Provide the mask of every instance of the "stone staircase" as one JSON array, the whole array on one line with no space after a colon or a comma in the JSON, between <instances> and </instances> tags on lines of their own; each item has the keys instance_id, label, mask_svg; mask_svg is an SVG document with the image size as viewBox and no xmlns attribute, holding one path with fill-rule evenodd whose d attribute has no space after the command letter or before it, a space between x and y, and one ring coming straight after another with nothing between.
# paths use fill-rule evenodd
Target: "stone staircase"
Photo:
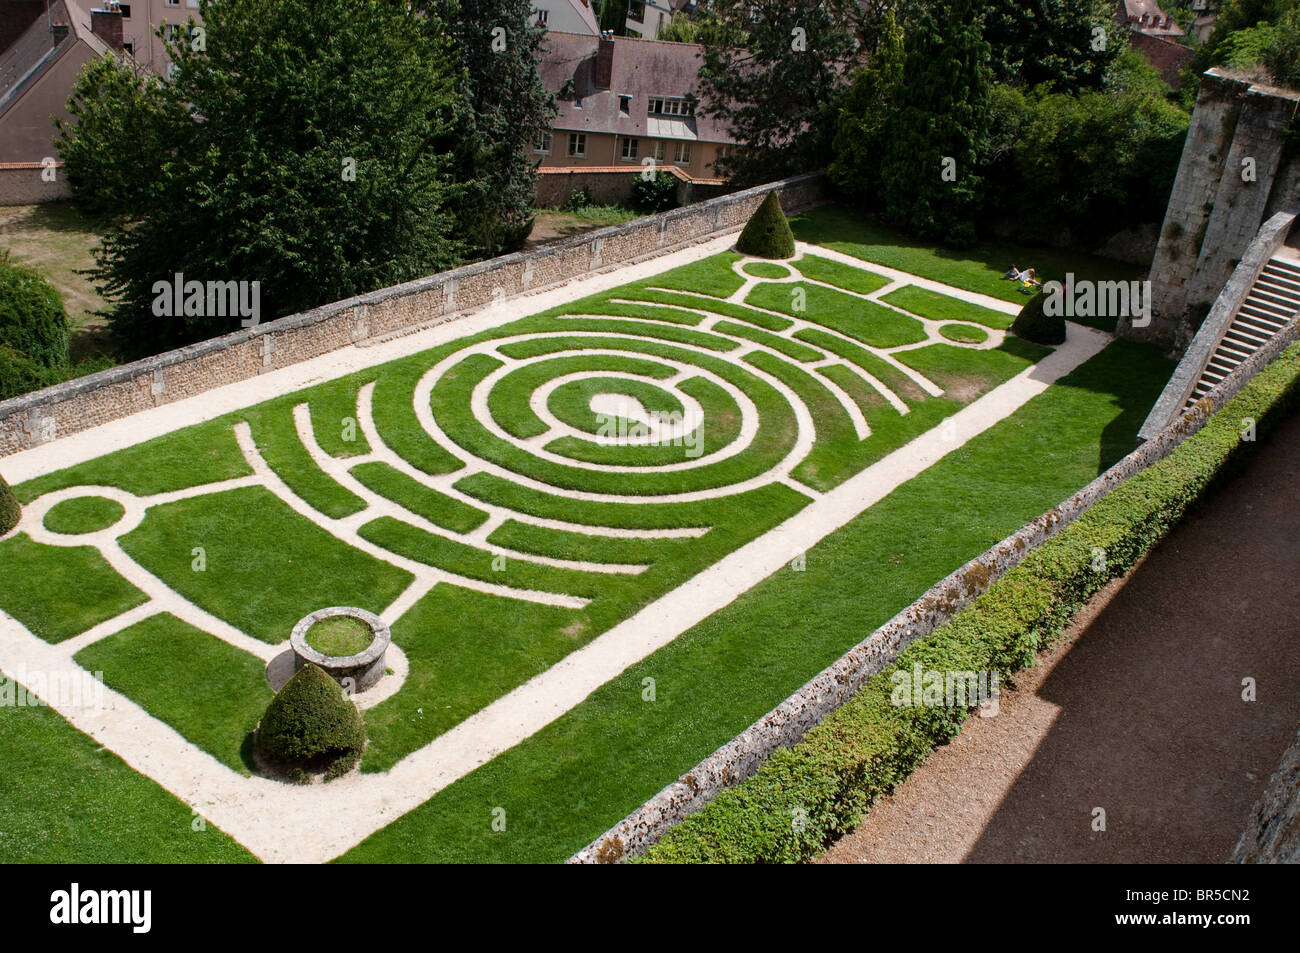
<instances>
[{"instance_id":1,"label":"stone staircase","mask_svg":"<svg viewBox=\"0 0 1300 953\"><path fill-rule=\"evenodd\" d=\"M1198 401L1275 334L1292 320L1300 309L1300 255L1290 248L1283 248L1264 267L1226 332L1204 368L1185 406L1189 407Z\"/></svg>"}]
</instances>

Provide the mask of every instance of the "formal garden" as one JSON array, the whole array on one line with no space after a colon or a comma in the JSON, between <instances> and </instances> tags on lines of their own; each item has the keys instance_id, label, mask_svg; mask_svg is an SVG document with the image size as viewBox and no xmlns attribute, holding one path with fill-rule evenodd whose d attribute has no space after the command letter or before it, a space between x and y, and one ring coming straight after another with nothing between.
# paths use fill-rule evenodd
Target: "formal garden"
<instances>
[{"instance_id":1,"label":"formal garden","mask_svg":"<svg viewBox=\"0 0 1300 953\"><path fill-rule=\"evenodd\" d=\"M15 484L22 520L0 540L0 661L6 672L73 666L102 676L113 713L6 706L0 714L0 794L7 804L6 855L29 860L563 860L765 712L946 574L1094 477L1125 453L1170 369L1156 351L1076 324L1058 349L1009 332L1026 299L1001 276L1003 248L956 255L887 240L847 210L828 205L796 219L788 246L760 256L724 251L530 315L464 331L447 324L435 346L212 419L202 419L162 436ZM302 657L359 659L382 629L387 652L365 660L374 676L341 691ZM310 759L326 751L301 742L314 731L339 742L311 772L274 771L275 755ZM1070 263L1077 272L1123 267L1088 259Z\"/></svg>"}]
</instances>

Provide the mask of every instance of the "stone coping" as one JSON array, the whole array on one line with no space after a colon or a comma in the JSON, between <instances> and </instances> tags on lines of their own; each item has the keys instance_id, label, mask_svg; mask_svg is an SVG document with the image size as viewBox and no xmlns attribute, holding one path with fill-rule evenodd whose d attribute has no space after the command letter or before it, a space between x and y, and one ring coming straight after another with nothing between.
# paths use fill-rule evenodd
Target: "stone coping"
<instances>
[{"instance_id":1,"label":"stone coping","mask_svg":"<svg viewBox=\"0 0 1300 953\"><path fill-rule=\"evenodd\" d=\"M358 669L371 665L384 656L391 642L391 630L375 613L355 607L329 607L312 612L299 621L292 630L290 640L292 651L305 661L315 664L328 671L335 669ZM340 616L355 618L367 624L373 633L372 642L362 652L349 656L328 656L309 645L306 640L306 632L319 621Z\"/></svg>"}]
</instances>

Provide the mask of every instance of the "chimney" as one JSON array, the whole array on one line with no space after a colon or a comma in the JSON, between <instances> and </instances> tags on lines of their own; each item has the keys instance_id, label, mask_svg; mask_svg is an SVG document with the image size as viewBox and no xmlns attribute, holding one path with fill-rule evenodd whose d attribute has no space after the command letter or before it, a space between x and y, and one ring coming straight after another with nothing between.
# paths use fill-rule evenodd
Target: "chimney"
<instances>
[{"instance_id":1,"label":"chimney","mask_svg":"<svg viewBox=\"0 0 1300 953\"><path fill-rule=\"evenodd\" d=\"M606 33L601 36L596 57L594 82L597 89L607 90L611 88L615 46L615 41L611 33Z\"/></svg>"},{"instance_id":2,"label":"chimney","mask_svg":"<svg viewBox=\"0 0 1300 953\"><path fill-rule=\"evenodd\" d=\"M109 9L95 9L91 11L92 23L92 32L114 50L121 51L124 45L124 24L120 8L115 4L106 4Z\"/></svg>"},{"instance_id":3,"label":"chimney","mask_svg":"<svg viewBox=\"0 0 1300 953\"><path fill-rule=\"evenodd\" d=\"M64 41L68 37L70 30L69 24L64 23L54 23L51 27L54 46L56 47Z\"/></svg>"}]
</instances>

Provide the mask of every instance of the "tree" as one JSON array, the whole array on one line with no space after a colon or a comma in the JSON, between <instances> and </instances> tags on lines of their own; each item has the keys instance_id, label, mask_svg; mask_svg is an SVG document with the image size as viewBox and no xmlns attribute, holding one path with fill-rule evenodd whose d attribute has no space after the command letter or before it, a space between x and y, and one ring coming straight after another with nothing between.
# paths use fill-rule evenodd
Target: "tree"
<instances>
[{"instance_id":1,"label":"tree","mask_svg":"<svg viewBox=\"0 0 1300 953\"><path fill-rule=\"evenodd\" d=\"M21 518L21 509L16 498L4 478L0 475L0 537L14 528Z\"/></svg>"},{"instance_id":2,"label":"tree","mask_svg":"<svg viewBox=\"0 0 1300 953\"><path fill-rule=\"evenodd\" d=\"M359 761L366 740L363 721L354 703L345 697L338 683L317 665L307 663L291 677L271 701L258 726L256 737L258 749L296 780L306 780L306 773L314 769L324 771L327 781L344 773Z\"/></svg>"},{"instance_id":3,"label":"tree","mask_svg":"<svg viewBox=\"0 0 1300 953\"><path fill-rule=\"evenodd\" d=\"M769 191L737 239L736 250L748 256L770 259L791 259L795 252L795 241L791 228L782 208L776 191Z\"/></svg>"},{"instance_id":4,"label":"tree","mask_svg":"<svg viewBox=\"0 0 1300 953\"><path fill-rule=\"evenodd\" d=\"M877 47L867 66L857 72L844 98L844 104L839 115L833 147L833 158L828 170L831 178L845 196L864 206L873 206L877 201L881 191L880 159L885 147L885 124L887 116L901 90L905 57L904 31L890 10L882 20Z\"/></svg>"},{"instance_id":5,"label":"tree","mask_svg":"<svg viewBox=\"0 0 1300 953\"><path fill-rule=\"evenodd\" d=\"M184 34L170 48L178 72L157 93L129 100L139 122L162 148L145 153L152 165L140 171L149 188L122 187L136 201L106 233L94 273L107 297L117 300L108 317L126 352L151 353L239 327L240 318L274 318L437 271L460 262L464 245L452 236L454 189L448 143L456 129L458 62L452 39L399 0L201 0L205 42ZM251 303L256 283L259 313L232 316L201 307L191 314L174 314L155 288L181 272L185 281L242 283ZM121 142L122 132L104 120L77 127L64 152L100 156ZM77 93L85 107L99 90L142 89L105 68Z\"/></svg>"},{"instance_id":6,"label":"tree","mask_svg":"<svg viewBox=\"0 0 1300 953\"><path fill-rule=\"evenodd\" d=\"M991 65L995 81L1031 87L1047 83L1057 92L1071 93L1100 87L1108 65L1117 53L1121 44L1113 14L1114 4L1105 0L990 0L985 10L985 38L991 44Z\"/></svg>"},{"instance_id":7,"label":"tree","mask_svg":"<svg viewBox=\"0 0 1300 953\"><path fill-rule=\"evenodd\" d=\"M981 201L979 167L987 136L990 75L989 46L981 35L981 24L974 0L921 0L914 10L906 38L906 53L897 95L883 125L880 167L880 196L886 220L924 238L959 244L974 240L973 220Z\"/></svg>"},{"instance_id":8,"label":"tree","mask_svg":"<svg viewBox=\"0 0 1300 953\"><path fill-rule=\"evenodd\" d=\"M850 74L874 47L877 28L887 3L856 0L718 0L709 6L709 18L700 22L699 41L705 45L704 62L700 72L702 113L728 124L741 148L717 162L717 169L739 185L763 182L823 167L829 154L840 98Z\"/></svg>"},{"instance_id":9,"label":"tree","mask_svg":"<svg viewBox=\"0 0 1300 953\"><path fill-rule=\"evenodd\" d=\"M434 11L427 24L435 39L445 22L460 54L460 109L455 146L457 179L466 186L456 204L458 230L483 258L520 247L531 229L538 162L533 156L533 143L547 130L555 113L555 101L542 82L537 68L546 32L534 19L530 0L434 0L425 7Z\"/></svg>"}]
</instances>

